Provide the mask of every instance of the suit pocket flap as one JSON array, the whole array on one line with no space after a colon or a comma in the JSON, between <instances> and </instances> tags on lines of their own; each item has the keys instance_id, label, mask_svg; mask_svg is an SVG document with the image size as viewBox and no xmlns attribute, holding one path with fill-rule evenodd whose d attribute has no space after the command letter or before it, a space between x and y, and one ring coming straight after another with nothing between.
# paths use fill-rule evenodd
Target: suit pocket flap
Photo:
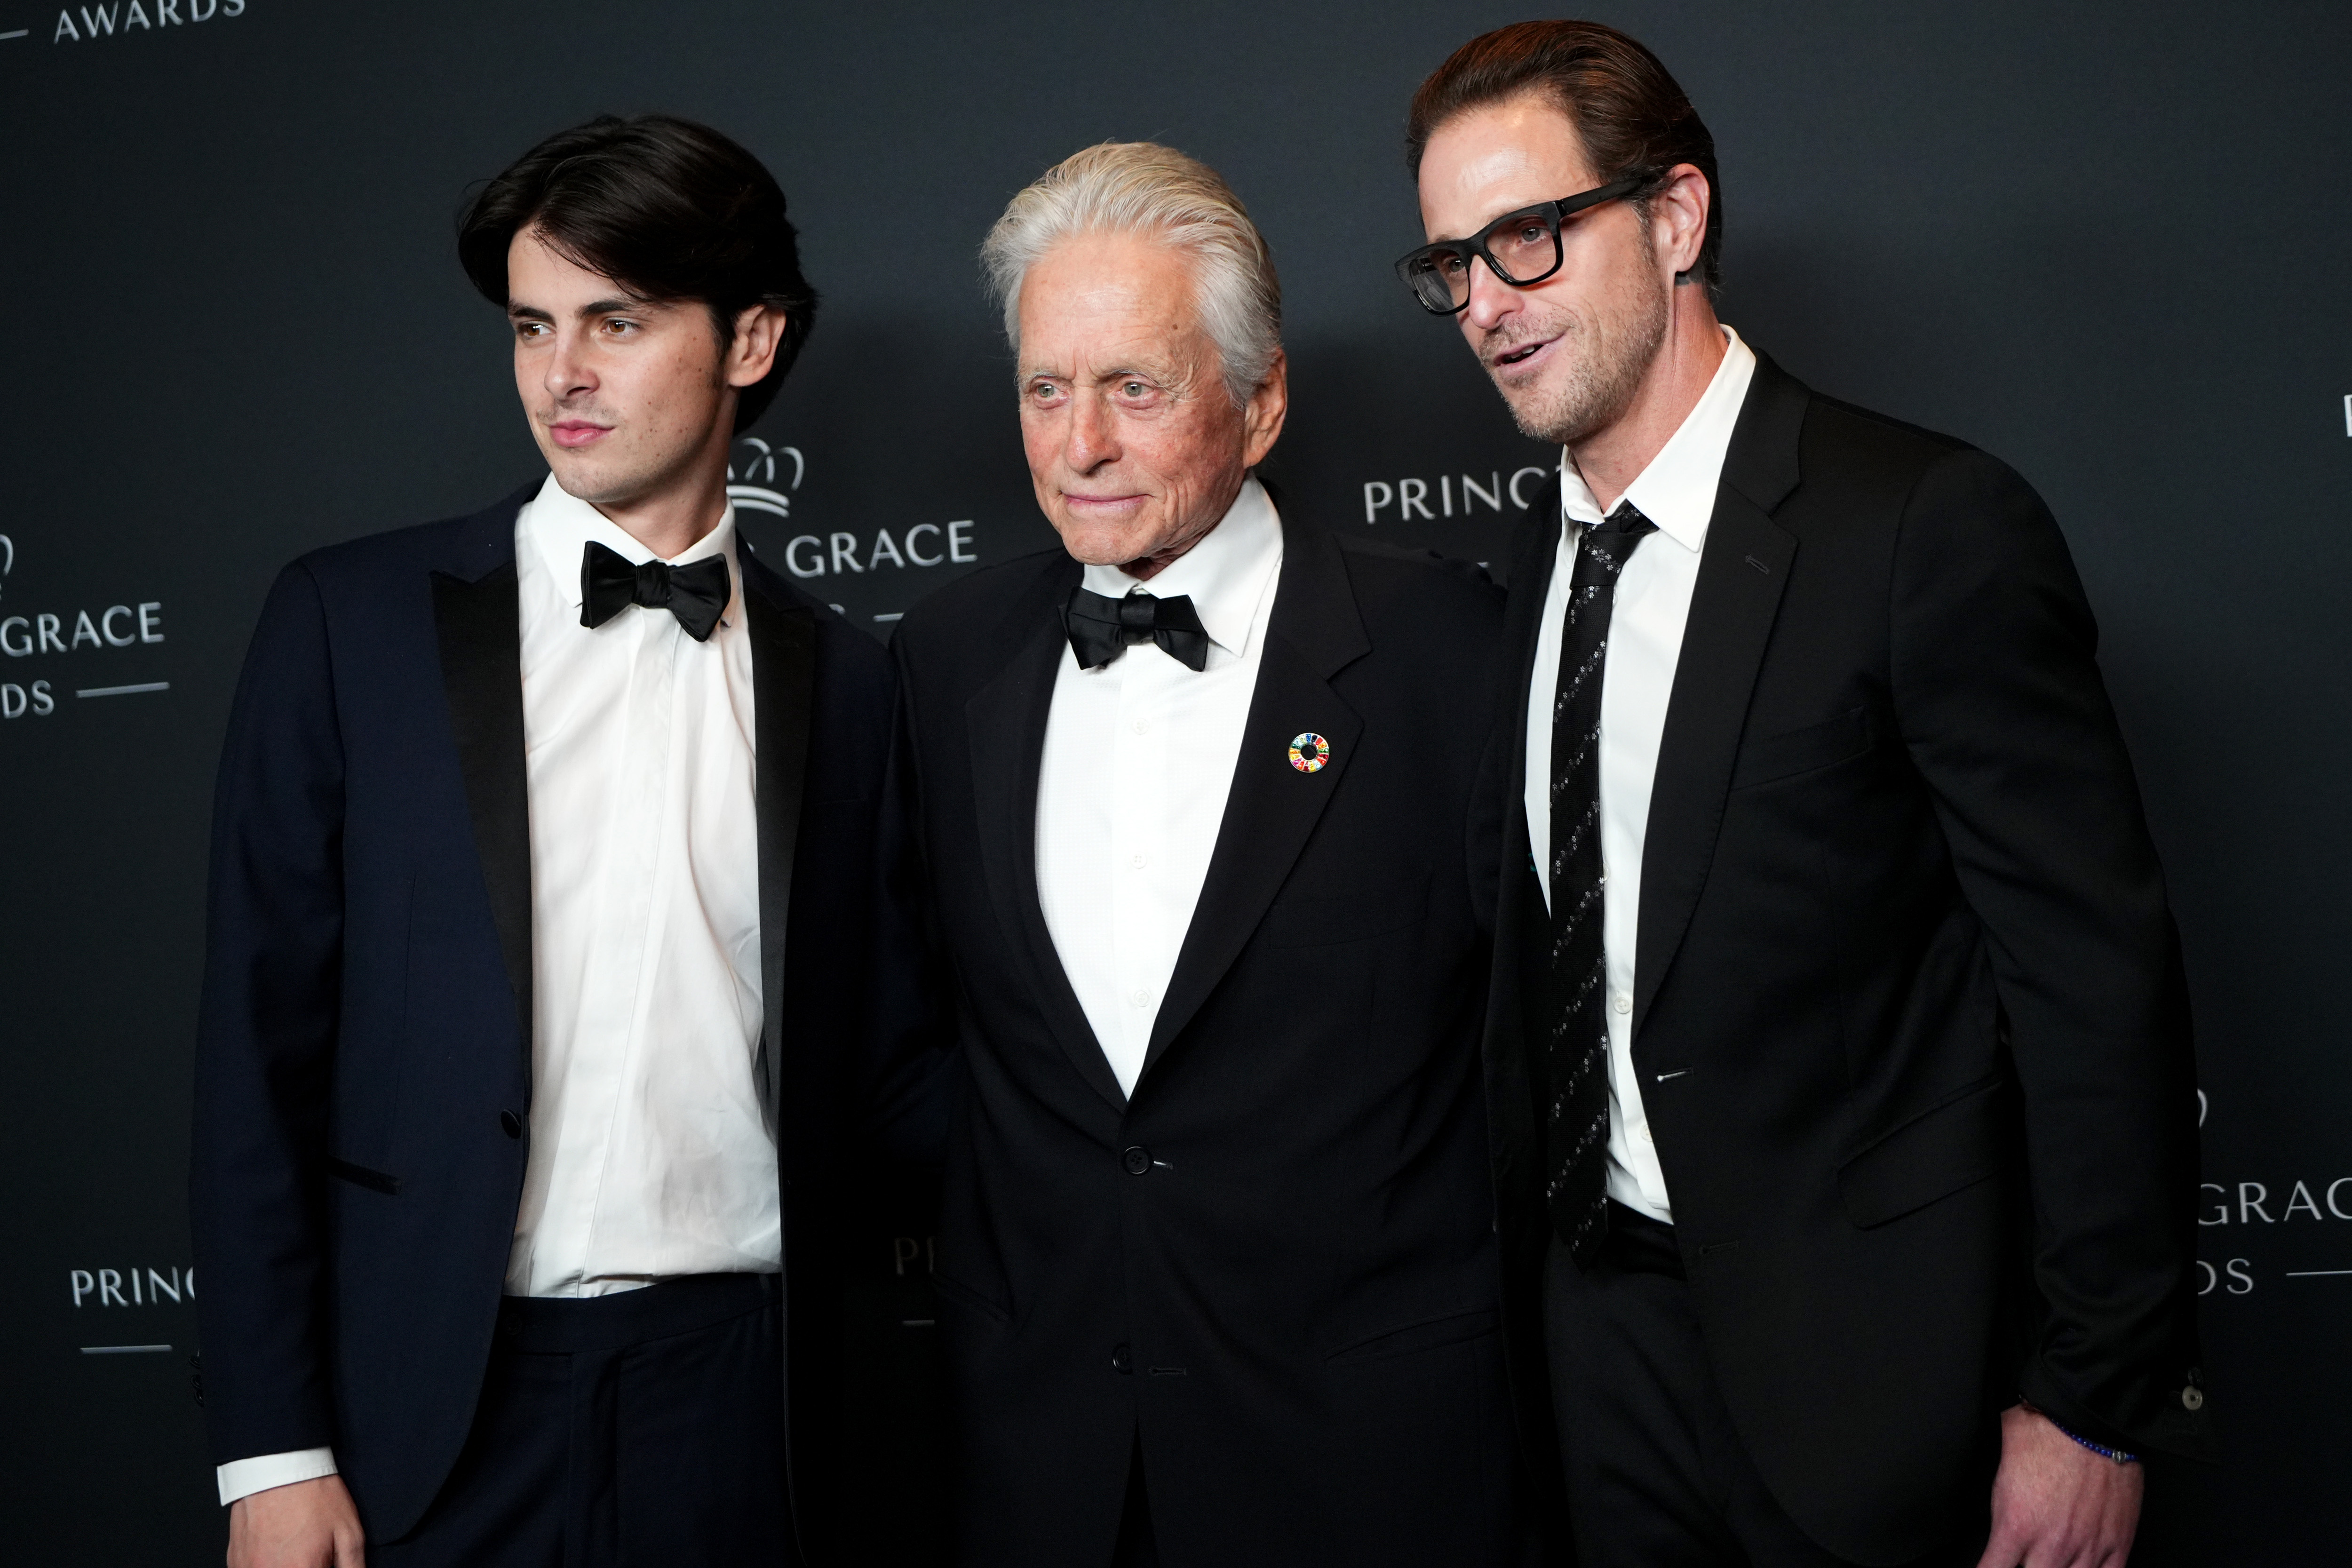
<instances>
[{"instance_id":1,"label":"suit pocket flap","mask_svg":"<svg viewBox=\"0 0 2352 1568\"><path fill-rule=\"evenodd\" d=\"M1865 710L1856 709L1821 724L1742 742L1731 787L1737 789L1792 776L1840 763L1867 752L1872 748L1872 734Z\"/></svg>"},{"instance_id":2,"label":"suit pocket flap","mask_svg":"<svg viewBox=\"0 0 2352 1568\"><path fill-rule=\"evenodd\" d=\"M1840 1169L1841 1190L1850 1220L1864 1229L1885 1224L1999 1173L2004 1154L2002 1081L1995 1079L1902 1126L1848 1160Z\"/></svg>"},{"instance_id":3,"label":"suit pocket flap","mask_svg":"<svg viewBox=\"0 0 2352 1568\"><path fill-rule=\"evenodd\" d=\"M939 1298L971 1309L1000 1324L1010 1324L1012 1313L982 1291L942 1273L934 1272L930 1279Z\"/></svg>"},{"instance_id":4,"label":"suit pocket flap","mask_svg":"<svg viewBox=\"0 0 2352 1568\"><path fill-rule=\"evenodd\" d=\"M1496 1308L1483 1308L1465 1312L1454 1313L1391 1329L1332 1352L1326 1360L1332 1363L1364 1361L1439 1348L1476 1339L1496 1331L1499 1320Z\"/></svg>"},{"instance_id":5,"label":"suit pocket flap","mask_svg":"<svg viewBox=\"0 0 2352 1568\"><path fill-rule=\"evenodd\" d=\"M399 1177L331 1156L326 1163L329 1173L341 1180L390 1196L397 1196L400 1190L401 1183Z\"/></svg>"}]
</instances>

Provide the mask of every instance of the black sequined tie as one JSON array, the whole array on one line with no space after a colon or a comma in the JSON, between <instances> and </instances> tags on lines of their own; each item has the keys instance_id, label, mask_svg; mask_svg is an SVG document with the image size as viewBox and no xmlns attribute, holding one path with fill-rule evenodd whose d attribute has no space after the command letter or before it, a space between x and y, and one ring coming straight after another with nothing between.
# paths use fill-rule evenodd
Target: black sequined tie
<instances>
[{"instance_id":1,"label":"black sequined tie","mask_svg":"<svg viewBox=\"0 0 2352 1568\"><path fill-rule=\"evenodd\" d=\"M1610 1126L1606 962L1603 935L1605 871L1601 848L1600 757L1602 686L1615 588L1623 567L1641 541L1656 527L1627 501L1606 520L1584 529L1575 560L1565 616L1552 724L1549 871L1551 940L1548 969L1550 1028L1544 1053L1548 1096L1543 1121L1547 1201L1553 1226L1580 1267L1590 1266L1607 1233L1606 1170Z\"/></svg>"}]
</instances>

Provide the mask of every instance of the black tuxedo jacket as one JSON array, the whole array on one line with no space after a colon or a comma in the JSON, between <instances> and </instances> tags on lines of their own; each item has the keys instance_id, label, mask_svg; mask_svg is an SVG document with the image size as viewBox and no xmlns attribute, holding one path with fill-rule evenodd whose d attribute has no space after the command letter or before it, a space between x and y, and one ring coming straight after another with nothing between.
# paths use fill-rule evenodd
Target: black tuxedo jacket
<instances>
[{"instance_id":1,"label":"black tuxedo jacket","mask_svg":"<svg viewBox=\"0 0 2352 1568\"><path fill-rule=\"evenodd\" d=\"M217 791L206 975L197 1055L193 1187L208 1421L218 1460L331 1444L372 1539L397 1537L420 1519L466 1439L489 1349L525 1168L531 1087L531 892L513 524L529 489L479 514L316 551L280 575L261 614L231 720ZM880 647L756 561L739 551L754 665L764 1023L759 1068L778 1142L786 1247L787 1386L793 1503L805 1556L822 1556L840 1313L833 1230L858 1126L905 1081L919 996L894 863L905 842L887 803L892 674Z\"/></svg>"},{"instance_id":2,"label":"black tuxedo jacket","mask_svg":"<svg viewBox=\"0 0 2352 1568\"><path fill-rule=\"evenodd\" d=\"M2202 1454L2210 1443L2194 1368L2195 1100L2176 936L2129 763L2095 660L2095 626L2062 537L2042 504L2015 474L1976 449L1819 396L1760 357L1723 470L1665 721L1643 853L1632 1050L1710 1357L1738 1426L1780 1503L1824 1546L1859 1563L1906 1561L1986 1498L1997 1411L2022 1394L2074 1431L2130 1449ZM1533 1016L1546 931L1521 804L1527 690L1559 527L1556 479L1518 541L1510 579L1503 893L1487 1048L1522 1408L1531 1442L1548 1436L1534 1304L1547 1236L1531 1099L1542 1020Z\"/></svg>"},{"instance_id":3,"label":"black tuxedo jacket","mask_svg":"<svg viewBox=\"0 0 2352 1568\"><path fill-rule=\"evenodd\" d=\"M1042 915L1034 868L1036 796L1049 705L1066 644L1057 612L1082 570L1058 550L971 574L910 610L895 640L930 882L961 987L965 1089L951 1130L938 1277L960 1447L959 1563L1037 1568L1108 1561L1133 1449L1139 1440L1158 1540L1171 1561L1227 1565L1493 1563L1503 1560L1510 1527L1510 1428L1496 1328L1499 1287L1478 1061L1492 889L1492 716L1500 595L1476 573L1339 541L1285 514L1285 560L1223 828L1131 1100L1123 1095L1060 964ZM1293 769L1287 748L1302 731L1327 738L1331 760L1318 773Z\"/></svg>"}]
</instances>

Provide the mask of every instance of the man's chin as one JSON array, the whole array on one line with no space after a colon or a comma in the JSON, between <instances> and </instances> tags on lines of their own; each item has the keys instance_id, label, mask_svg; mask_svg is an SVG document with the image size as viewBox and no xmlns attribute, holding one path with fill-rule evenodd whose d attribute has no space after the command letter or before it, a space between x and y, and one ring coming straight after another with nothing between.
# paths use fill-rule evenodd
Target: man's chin
<instances>
[{"instance_id":1,"label":"man's chin","mask_svg":"<svg viewBox=\"0 0 2352 1568\"><path fill-rule=\"evenodd\" d=\"M1056 525L1066 552L1076 562L1088 565L1122 566L1150 552L1155 535L1151 529L1133 527L1107 528L1064 517Z\"/></svg>"},{"instance_id":2,"label":"man's chin","mask_svg":"<svg viewBox=\"0 0 2352 1568\"><path fill-rule=\"evenodd\" d=\"M1505 401L1521 435L1546 445L1571 445L1590 436L1603 421L1595 418L1588 399L1576 396L1576 389L1530 385L1505 393Z\"/></svg>"},{"instance_id":3,"label":"man's chin","mask_svg":"<svg viewBox=\"0 0 2352 1568\"><path fill-rule=\"evenodd\" d=\"M542 451L561 488L574 498L596 505L624 504L636 497L644 488L642 476L633 475L599 455L542 446Z\"/></svg>"}]
</instances>

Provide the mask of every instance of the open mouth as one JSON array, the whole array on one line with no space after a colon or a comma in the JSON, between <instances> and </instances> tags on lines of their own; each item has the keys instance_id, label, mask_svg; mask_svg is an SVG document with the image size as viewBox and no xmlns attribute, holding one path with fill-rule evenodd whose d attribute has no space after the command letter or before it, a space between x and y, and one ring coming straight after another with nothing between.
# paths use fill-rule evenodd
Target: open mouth
<instances>
[{"instance_id":1,"label":"open mouth","mask_svg":"<svg viewBox=\"0 0 2352 1568\"><path fill-rule=\"evenodd\" d=\"M1496 356L1492 363L1498 368L1510 366L1528 360L1547 347L1551 340L1544 340L1522 345Z\"/></svg>"}]
</instances>

